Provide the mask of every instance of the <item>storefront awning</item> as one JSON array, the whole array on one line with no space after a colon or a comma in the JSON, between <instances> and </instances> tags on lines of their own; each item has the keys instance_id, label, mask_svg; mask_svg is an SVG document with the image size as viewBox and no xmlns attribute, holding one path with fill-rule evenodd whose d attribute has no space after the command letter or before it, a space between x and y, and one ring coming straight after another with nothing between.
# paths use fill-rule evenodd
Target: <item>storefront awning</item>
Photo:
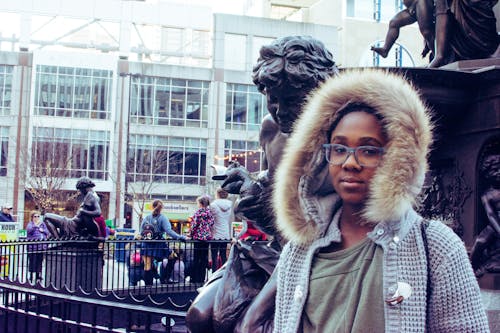
<instances>
[{"instance_id":1,"label":"storefront awning","mask_svg":"<svg viewBox=\"0 0 500 333\"><path fill-rule=\"evenodd\" d=\"M164 213L171 221L178 220L186 220L193 215L189 213L173 212L164 212Z\"/></svg>"}]
</instances>

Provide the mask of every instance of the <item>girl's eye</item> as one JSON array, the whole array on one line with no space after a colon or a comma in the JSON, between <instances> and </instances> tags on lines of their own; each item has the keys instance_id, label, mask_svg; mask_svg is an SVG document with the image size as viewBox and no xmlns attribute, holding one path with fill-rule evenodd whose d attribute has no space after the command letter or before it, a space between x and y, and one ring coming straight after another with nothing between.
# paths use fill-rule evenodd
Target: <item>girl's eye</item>
<instances>
[{"instance_id":1,"label":"girl's eye","mask_svg":"<svg viewBox=\"0 0 500 333\"><path fill-rule=\"evenodd\" d=\"M362 154L364 155L371 156L379 154L379 150L377 148L373 147L363 147L361 150Z\"/></svg>"},{"instance_id":2,"label":"girl's eye","mask_svg":"<svg viewBox=\"0 0 500 333\"><path fill-rule=\"evenodd\" d=\"M342 154L346 152L346 148L340 145L334 145L332 148L332 149L335 153Z\"/></svg>"}]
</instances>

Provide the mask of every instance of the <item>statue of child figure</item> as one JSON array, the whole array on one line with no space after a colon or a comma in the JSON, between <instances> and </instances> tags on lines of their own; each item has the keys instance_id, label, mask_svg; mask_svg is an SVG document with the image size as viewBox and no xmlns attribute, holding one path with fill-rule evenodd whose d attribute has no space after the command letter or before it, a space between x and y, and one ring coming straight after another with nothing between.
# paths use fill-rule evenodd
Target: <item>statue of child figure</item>
<instances>
[{"instance_id":1,"label":"statue of child figure","mask_svg":"<svg viewBox=\"0 0 500 333\"><path fill-rule=\"evenodd\" d=\"M421 33L425 41L423 50L421 54L423 58L431 51L430 59L432 60L434 52L434 43L435 37L434 33L433 12L433 3L428 0L404 0L403 3L406 8L397 13L389 22L389 27L383 47L372 46L371 50L377 53L384 58L386 58L390 50L399 36L400 28L417 22Z\"/></svg>"},{"instance_id":2,"label":"statue of child figure","mask_svg":"<svg viewBox=\"0 0 500 333\"><path fill-rule=\"evenodd\" d=\"M478 235L471 251L471 260L476 276L479 277L483 275L487 272L496 273L500 272L500 155L488 155L483 161L480 168L480 172L485 175L485 179L488 183L488 187L481 196L481 200L487 216L488 225Z\"/></svg>"}]
</instances>

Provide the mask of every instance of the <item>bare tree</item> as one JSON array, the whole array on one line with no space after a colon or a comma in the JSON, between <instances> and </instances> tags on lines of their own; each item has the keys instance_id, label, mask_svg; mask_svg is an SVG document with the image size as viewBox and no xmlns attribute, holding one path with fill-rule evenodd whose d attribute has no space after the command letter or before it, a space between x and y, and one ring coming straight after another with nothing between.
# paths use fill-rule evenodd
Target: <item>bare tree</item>
<instances>
[{"instance_id":1,"label":"bare tree","mask_svg":"<svg viewBox=\"0 0 500 333\"><path fill-rule=\"evenodd\" d=\"M51 212L64 205L69 201L76 198L78 192L76 191L68 196L68 192L62 190L65 182L71 175L71 163L72 157L69 151L68 144L64 142L53 141L34 141L32 145L31 154L25 150L21 152L20 156L21 162L19 175L24 184L25 188L38 208L42 213Z\"/></svg>"},{"instance_id":2,"label":"bare tree","mask_svg":"<svg viewBox=\"0 0 500 333\"><path fill-rule=\"evenodd\" d=\"M139 217L139 222L143 220L146 203L150 201L151 195L160 183L165 183L169 171L178 170L180 175L184 161L182 154L169 153L167 150L157 150L155 151L147 150L138 151L137 156L133 153L129 155L127 162L127 173L126 180L127 184L126 188L125 201Z\"/></svg>"}]
</instances>

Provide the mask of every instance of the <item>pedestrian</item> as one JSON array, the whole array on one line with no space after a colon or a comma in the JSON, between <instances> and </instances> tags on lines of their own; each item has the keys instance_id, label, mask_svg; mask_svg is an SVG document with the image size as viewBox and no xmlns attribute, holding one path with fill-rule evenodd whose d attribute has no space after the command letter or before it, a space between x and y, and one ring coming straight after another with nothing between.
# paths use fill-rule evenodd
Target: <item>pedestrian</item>
<instances>
[{"instance_id":1,"label":"pedestrian","mask_svg":"<svg viewBox=\"0 0 500 333\"><path fill-rule=\"evenodd\" d=\"M169 256L170 250L165 242L159 242L156 240L164 240L164 236L165 234L171 237L182 241L186 241L186 236L178 234L174 231L168 218L160 212L163 210L163 202L160 200L154 200L152 204L153 208L153 212L144 219L141 224L141 239L149 241L141 243L141 251L144 267L144 277L145 285L152 285L156 271L154 263L154 259L161 261Z\"/></svg>"},{"instance_id":2,"label":"pedestrian","mask_svg":"<svg viewBox=\"0 0 500 333\"><path fill-rule=\"evenodd\" d=\"M160 266L160 280L162 284L171 284L176 283L183 282L185 278L185 265L183 259L183 249L174 248L168 257L164 259Z\"/></svg>"},{"instance_id":3,"label":"pedestrian","mask_svg":"<svg viewBox=\"0 0 500 333\"><path fill-rule=\"evenodd\" d=\"M129 243L125 245L126 255L126 261L128 269L128 273L129 285L135 287L142 279L143 274L144 270L144 266L140 251L140 247L136 245L139 243L132 242L134 243Z\"/></svg>"},{"instance_id":4,"label":"pedestrian","mask_svg":"<svg viewBox=\"0 0 500 333\"><path fill-rule=\"evenodd\" d=\"M212 239L211 229L214 223L214 218L209 208L210 203L210 199L207 195L197 197L198 209L191 218L191 228L190 233L191 239L195 240L194 245L193 262L191 266L191 282L198 283L203 283L205 280L205 275L208 264L208 248L209 244L208 241Z\"/></svg>"},{"instance_id":5,"label":"pedestrian","mask_svg":"<svg viewBox=\"0 0 500 333\"><path fill-rule=\"evenodd\" d=\"M0 213L0 222L14 222L14 220L12 214L13 207L12 204L8 203L3 203L2 206L2 210Z\"/></svg>"},{"instance_id":6,"label":"pedestrian","mask_svg":"<svg viewBox=\"0 0 500 333\"><path fill-rule=\"evenodd\" d=\"M283 250L276 268L277 286L274 319L274 332L470 332L488 332L488 324L479 289L463 243L459 237L441 221L424 219L412 208L422 187L427 167L427 156L432 139L429 113L414 88L403 78L383 71L365 70L348 72L326 82L310 99L289 141L277 172L273 200L278 226L288 241Z\"/></svg>"},{"instance_id":7,"label":"pedestrian","mask_svg":"<svg viewBox=\"0 0 500 333\"><path fill-rule=\"evenodd\" d=\"M228 199L228 192L219 187L216 192L217 199L210 204L210 209L214 218L214 223L211 229L213 240L231 240L231 234L230 234L232 219L232 208L233 204L231 200ZM220 256L220 265L223 265L227 259L227 246L228 242L211 242L210 247L211 247L212 271L215 272L218 268L218 259Z\"/></svg>"},{"instance_id":8,"label":"pedestrian","mask_svg":"<svg viewBox=\"0 0 500 333\"><path fill-rule=\"evenodd\" d=\"M39 211L33 211L30 216L30 220L27 225L26 229L27 235L26 239L29 241L33 241L28 244L28 270L30 274L29 278L31 282L42 282L42 270L44 254L48 246L47 244L36 244L36 241L45 241L49 236L49 231L46 225L42 220Z\"/></svg>"}]
</instances>

